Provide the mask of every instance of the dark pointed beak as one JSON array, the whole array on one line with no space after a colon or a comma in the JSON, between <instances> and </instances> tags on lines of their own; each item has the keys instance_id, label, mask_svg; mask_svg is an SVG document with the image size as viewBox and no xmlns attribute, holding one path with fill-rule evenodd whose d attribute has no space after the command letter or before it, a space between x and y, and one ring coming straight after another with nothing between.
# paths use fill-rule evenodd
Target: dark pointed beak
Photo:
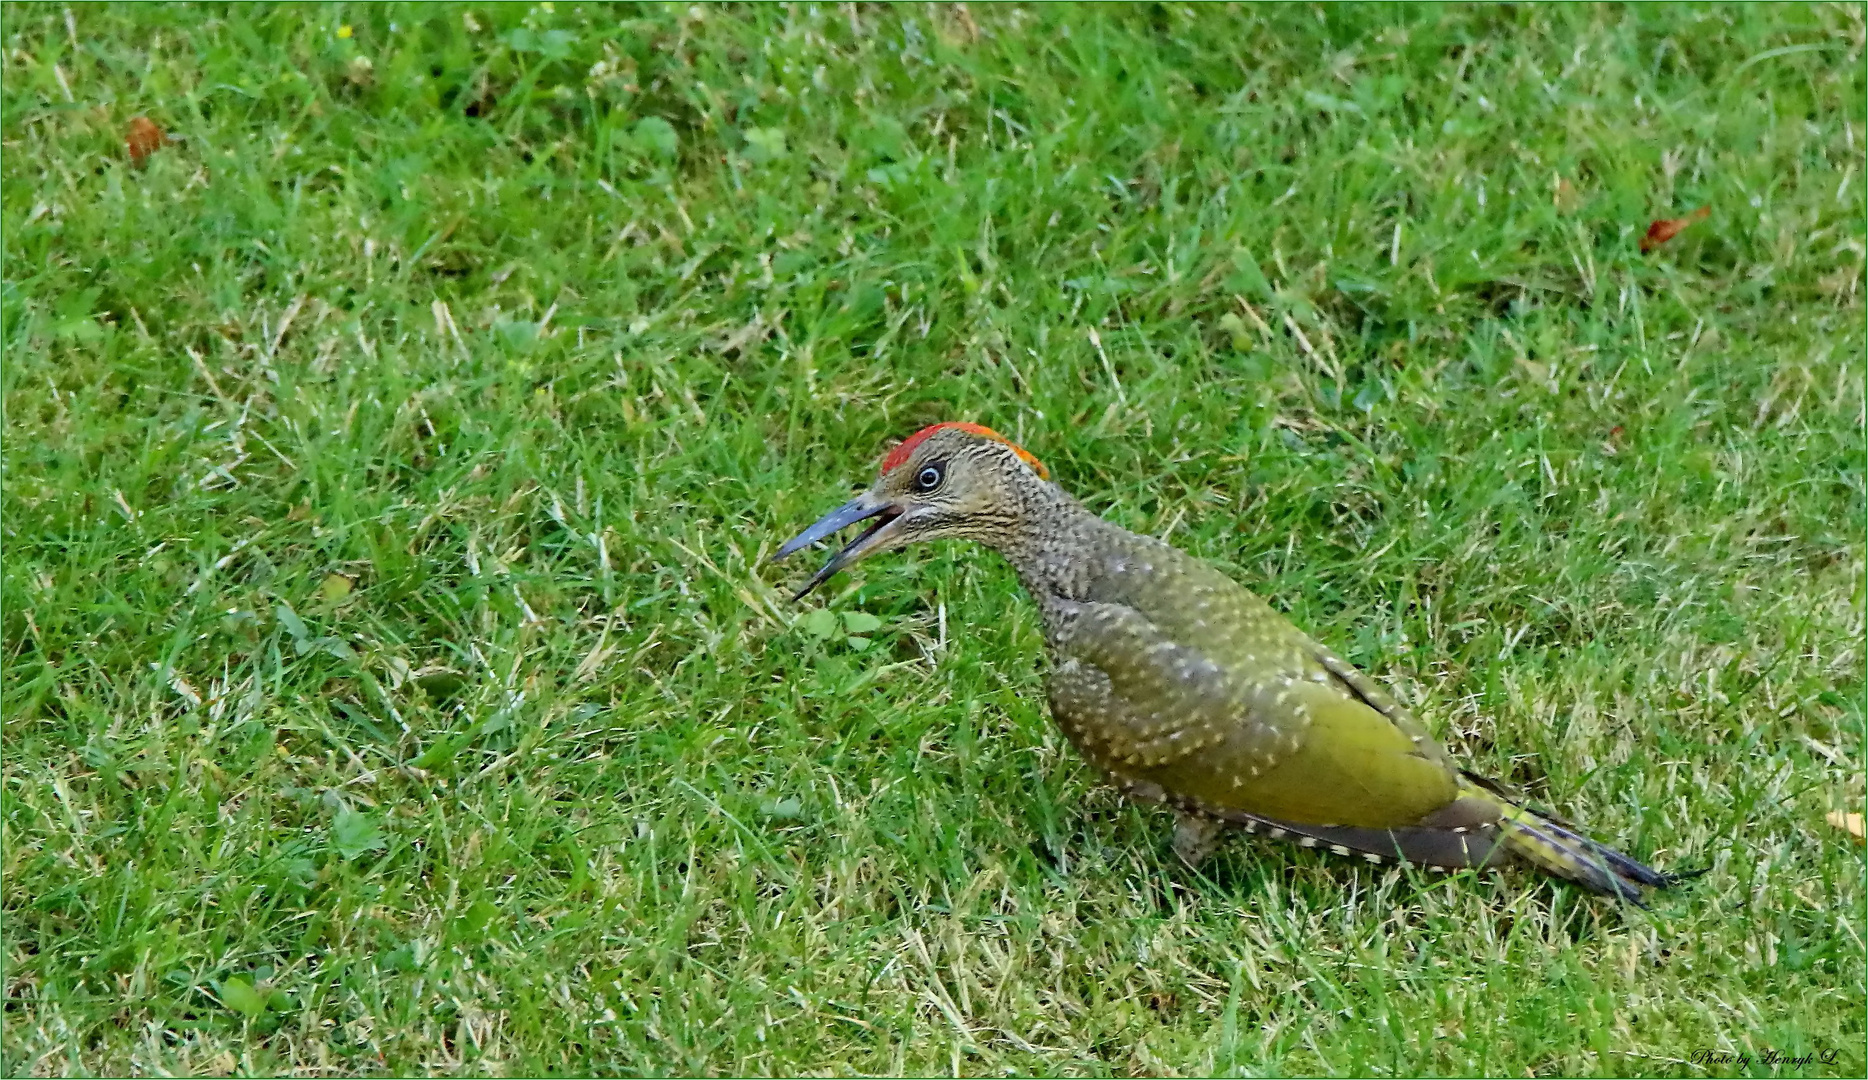
<instances>
[{"instance_id":1,"label":"dark pointed beak","mask_svg":"<svg viewBox=\"0 0 1868 1080\"><path fill-rule=\"evenodd\" d=\"M782 546L769 560L777 562L812 544L829 537L856 523L872 519L878 519L837 553L792 596L793 601L800 600L840 570L860 559L878 546L884 538L880 534L901 515L902 511L891 503L865 492L822 518Z\"/></svg>"}]
</instances>

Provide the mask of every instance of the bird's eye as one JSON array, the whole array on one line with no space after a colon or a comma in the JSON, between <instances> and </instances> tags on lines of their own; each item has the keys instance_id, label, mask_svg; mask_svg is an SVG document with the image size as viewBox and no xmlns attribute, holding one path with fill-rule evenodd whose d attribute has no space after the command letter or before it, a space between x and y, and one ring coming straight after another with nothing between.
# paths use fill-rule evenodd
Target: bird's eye
<instances>
[{"instance_id":1,"label":"bird's eye","mask_svg":"<svg viewBox=\"0 0 1868 1080\"><path fill-rule=\"evenodd\" d=\"M939 463L926 466L916 476L915 485L918 491L925 492L930 492L939 487L943 479L944 467Z\"/></svg>"}]
</instances>

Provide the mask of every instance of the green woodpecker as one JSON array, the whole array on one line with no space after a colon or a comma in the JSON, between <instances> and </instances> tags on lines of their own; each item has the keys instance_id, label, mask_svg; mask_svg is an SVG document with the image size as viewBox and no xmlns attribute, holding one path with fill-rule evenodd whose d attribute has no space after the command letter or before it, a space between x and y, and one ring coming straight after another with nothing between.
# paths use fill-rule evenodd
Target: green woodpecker
<instances>
[{"instance_id":1,"label":"green woodpecker","mask_svg":"<svg viewBox=\"0 0 1868 1080\"><path fill-rule=\"evenodd\" d=\"M1600 893L1639 902L1644 889L1678 881L1582 835L1573 827L1520 804L1502 788L1462 770L1420 723L1372 680L1300 631L1264 601L1209 566L1161 541L1127 531L1090 513L1052 482L1036 458L1003 436L976 424L946 422L919 431L888 453L874 485L779 548L777 560L862 521L870 524L807 581L794 600L866 555L940 537L974 539L1004 556L1037 606L1050 659L1047 691L1053 717L1074 746L1130 797L1165 804L1178 813L1173 849L1190 865L1198 865L1228 826L1367 859L1456 869L1522 862Z\"/></svg>"}]
</instances>

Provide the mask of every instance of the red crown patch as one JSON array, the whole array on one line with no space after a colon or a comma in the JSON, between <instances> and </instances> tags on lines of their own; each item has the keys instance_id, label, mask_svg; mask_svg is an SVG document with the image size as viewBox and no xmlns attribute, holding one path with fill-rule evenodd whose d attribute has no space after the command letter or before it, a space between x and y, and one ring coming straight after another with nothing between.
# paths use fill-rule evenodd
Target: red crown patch
<instances>
[{"instance_id":1,"label":"red crown patch","mask_svg":"<svg viewBox=\"0 0 1868 1080\"><path fill-rule=\"evenodd\" d=\"M929 426L917 431L891 450L883 460L879 472L885 474L905 462L915 449L931 435L942 429L956 429L995 440L1009 447L1043 479L1048 480L1048 471L1042 463L1027 451L1004 436L982 425L968 422L947 422Z\"/></svg>"}]
</instances>

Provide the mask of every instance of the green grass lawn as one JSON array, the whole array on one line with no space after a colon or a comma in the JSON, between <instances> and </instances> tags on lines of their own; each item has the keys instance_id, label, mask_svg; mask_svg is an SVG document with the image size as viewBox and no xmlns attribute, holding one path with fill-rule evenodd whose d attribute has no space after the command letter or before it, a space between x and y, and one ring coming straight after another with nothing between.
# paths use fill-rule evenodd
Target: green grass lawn
<instances>
[{"instance_id":1,"label":"green grass lawn","mask_svg":"<svg viewBox=\"0 0 1868 1080\"><path fill-rule=\"evenodd\" d=\"M1861 7L586 7L4 7L4 1068L7 1073L1863 1074L1863 852L1825 816L1863 805L1864 21ZM1088 506L1215 561L1412 702L1457 755L1659 867L1711 869L1643 914L1525 873L1414 874L1240 837L1196 875L1168 853L1169 820L1102 789L1045 714L1036 616L996 556L953 543L873 559L799 606L784 596L816 563L759 560L866 479L890 442L935 419L976 419L1020 439ZM123 133L143 113L173 138L136 168ZM1638 250L1649 221L1711 211L1653 254ZM1755 1064L1764 1051L1835 1053L1801 1068ZM1753 1054L1754 1063L1695 1063L1696 1050Z\"/></svg>"}]
</instances>

